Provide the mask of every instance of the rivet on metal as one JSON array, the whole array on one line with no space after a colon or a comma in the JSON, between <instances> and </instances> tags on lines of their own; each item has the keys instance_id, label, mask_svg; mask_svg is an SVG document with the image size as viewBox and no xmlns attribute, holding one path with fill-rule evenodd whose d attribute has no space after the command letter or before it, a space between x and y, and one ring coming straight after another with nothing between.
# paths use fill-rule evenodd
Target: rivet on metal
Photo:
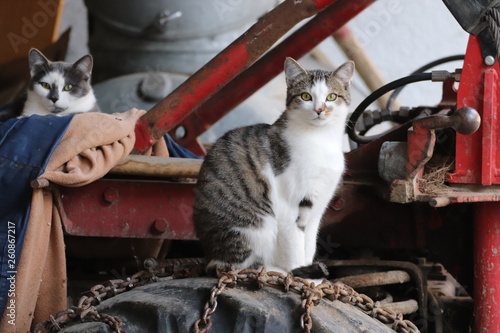
<instances>
[{"instance_id":1,"label":"rivet on metal","mask_svg":"<svg viewBox=\"0 0 500 333\"><path fill-rule=\"evenodd\" d=\"M106 189L103 194L103 197L105 201L111 204L113 204L119 201L119 195L118 190L112 187L110 187Z\"/></svg>"},{"instance_id":2,"label":"rivet on metal","mask_svg":"<svg viewBox=\"0 0 500 333\"><path fill-rule=\"evenodd\" d=\"M163 218L158 219L154 220L151 226L151 231L156 234L160 234L165 232L166 231L168 226L168 222Z\"/></svg>"},{"instance_id":3,"label":"rivet on metal","mask_svg":"<svg viewBox=\"0 0 500 333\"><path fill-rule=\"evenodd\" d=\"M492 66L495 62L495 58L493 56L489 55L484 58L484 63L488 66Z\"/></svg>"}]
</instances>

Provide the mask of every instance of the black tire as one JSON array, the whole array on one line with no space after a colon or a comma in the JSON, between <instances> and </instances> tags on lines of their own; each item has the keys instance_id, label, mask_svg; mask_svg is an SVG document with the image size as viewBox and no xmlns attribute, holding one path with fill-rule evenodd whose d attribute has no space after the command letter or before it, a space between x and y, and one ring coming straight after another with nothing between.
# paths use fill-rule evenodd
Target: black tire
<instances>
[{"instance_id":1,"label":"black tire","mask_svg":"<svg viewBox=\"0 0 500 333\"><path fill-rule=\"evenodd\" d=\"M195 321L200 318L204 305L209 298L211 289L218 280L210 278L189 278L185 279L163 281L141 287L119 295L105 301L97 307L99 311L119 317L123 322L123 330L128 333L150 332L165 333L183 333L194 332L193 326ZM258 289L251 284L242 287L239 283L238 288L228 288L218 298L218 306L212 317L213 326L210 332L219 333L233 332L238 333L247 333L254 332L263 333L302 332L300 325L300 318L302 314L300 295L294 292L285 293L277 288L269 287ZM312 311L313 327L312 331L316 333L341 333L368 332L373 333L394 332L383 324L364 314L357 308L339 301L322 300ZM60 332L71 333L81 332L106 333L112 332L104 323L84 323L65 328Z\"/></svg>"}]
</instances>

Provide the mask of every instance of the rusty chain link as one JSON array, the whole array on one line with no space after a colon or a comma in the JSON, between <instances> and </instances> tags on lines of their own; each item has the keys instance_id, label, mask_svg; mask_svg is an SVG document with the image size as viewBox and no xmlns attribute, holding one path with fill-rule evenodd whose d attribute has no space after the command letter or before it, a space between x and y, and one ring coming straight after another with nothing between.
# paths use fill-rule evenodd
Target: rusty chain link
<instances>
[{"instance_id":1,"label":"rusty chain link","mask_svg":"<svg viewBox=\"0 0 500 333\"><path fill-rule=\"evenodd\" d=\"M233 271L221 274L217 284L212 288L209 300L205 304L201 318L195 322L194 327L196 333L204 333L209 331L212 326L211 316L216 311L218 297L227 287L231 288L236 286L238 282L256 282L260 288L267 286L281 287L287 292L291 290L301 295L303 313L300 319L300 324L304 332L310 333L313 325L311 314L314 307L324 298L332 301L337 300L353 305L366 314L380 321L399 333L419 333L418 329L411 321L403 319L403 315L387 309L364 294L359 294L352 288L340 282L332 282L325 280L317 286L305 279L289 274L285 276L283 273L261 270L244 269L239 271ZM121 330L122 322L118 317L98 312L95 306L105 300L129 290L153 282L159 277L167 277L180 278L200 276L204 269L204 260L189 258L159 261L152 259L144 263L147 269L139 272L125 279L115 279L94 286L80 298L77 305L58 313L47 320L36 325L34 333L46 333L59 332L66 324L74 322L103 322L117 332L124 332Z\"/></svg>"},{"instance_id":2,"label":"rusty chain link","mask_svg":"<svg viewBox=\"0 0 500 333\"><path fill-rule=\"evenodd\" d=\"M301 295L302 301L301 305L304 312L300 319L300 324L304 332L310 333L312 328L312 320L311 313L315 305L317 305L321 299L325 298L331 301L337 300L354 306L359 309L364 313L376 319L389 327L399 333L419 333L418 329L411 321L404 319L402 313L397 313L383 306L378 302L374 302L371 298L363 294L359 294L352 288L340 282L333 282L325 280L316 287L315 283L299 277L295 277L291 274L286 275L276 272L268 272L264 269L260 270L244 269L239 271L233 271L221 274L217 284L212 290L210 298L205 305L202 317L195 323L194 328L196 333L205 333L212 327L211 316L214 312L217 306L217 298L227 286L236 286L238 281L245 282L257 282L260 288L265 285L272 286L283 286L285 291L291 290Z\"/></svg>"},{"instance_id":3,"label":"rusty chain link","mask_svg":"<svg viewBox=\"0 0 500 333\"><path fill-rule=\"evenodd\" d=\"M121 327L122 323L118 317L98 312L95 306L107 299L139 286L155 281L159 277L165 277L170 276L174 278L181 278L189 276L199 276L204 269L204 260L196 258L187 258L185 259L174 259L159 261L153 259L149 259L145 261L146 270L140 271L125 279L113 279L101 284L95 285L80 298L77 305L49 317L49 320L37 324L34 329L34 333L50 333L60 331L66 324L74 322L102 322L106 324L116 331L122 333Z\"/></svg>"},{"instance_id":4,"label":"rusty chain link","mask_svg":"<svg viewBox=\"0 0 500 333\"><path fill-rule=\"evenodd\" d=\"M211 293L209 300L205 304L202 317L195 322L194 327L196 333L204 333L209 331L212 326L211 316L215 311L217 307L217 297L225 290L226 286L231 286L236 285L237 277L229 273L222 276L218 281L217 285L212 288Z\"/></svg>"}]
</instances>

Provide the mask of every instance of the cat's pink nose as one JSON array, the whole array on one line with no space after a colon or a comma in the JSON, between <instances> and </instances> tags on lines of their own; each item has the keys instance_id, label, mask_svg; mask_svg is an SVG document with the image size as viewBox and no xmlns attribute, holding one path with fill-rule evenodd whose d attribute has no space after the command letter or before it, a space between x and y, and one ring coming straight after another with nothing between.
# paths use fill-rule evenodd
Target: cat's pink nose
<instances>
[{"instance_id":1,"label":"cat's pink nose","mask_svg":"<svg viewBox=\"0 0 500 333\"><path fill-rule=\"evenodd\" d=\"M317 110L313 110L319 115L325 110L321 109L315 109Z\"/></svg>"}]
</instances>

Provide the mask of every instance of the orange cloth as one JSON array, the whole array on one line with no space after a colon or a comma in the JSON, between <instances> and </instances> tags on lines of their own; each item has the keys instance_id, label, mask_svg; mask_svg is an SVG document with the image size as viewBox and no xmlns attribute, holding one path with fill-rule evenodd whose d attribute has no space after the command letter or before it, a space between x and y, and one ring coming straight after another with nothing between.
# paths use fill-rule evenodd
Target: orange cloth
<instances>
[{"instance_id":1,"label":"orange cloth","mask_svg":"<svg viewBox=\"0 0 500 333\"><path fill-rule=\"evenodd\" d=\"M114 166L125 158L133 148L135 141L134 127L137 120L145 111L133 109L127 112L118 114L86 113L79 114L74 117L66 133L54 151L43 174L39 177L64 186L82 186L102 177Z\"/></svg>"}]
</instances>

